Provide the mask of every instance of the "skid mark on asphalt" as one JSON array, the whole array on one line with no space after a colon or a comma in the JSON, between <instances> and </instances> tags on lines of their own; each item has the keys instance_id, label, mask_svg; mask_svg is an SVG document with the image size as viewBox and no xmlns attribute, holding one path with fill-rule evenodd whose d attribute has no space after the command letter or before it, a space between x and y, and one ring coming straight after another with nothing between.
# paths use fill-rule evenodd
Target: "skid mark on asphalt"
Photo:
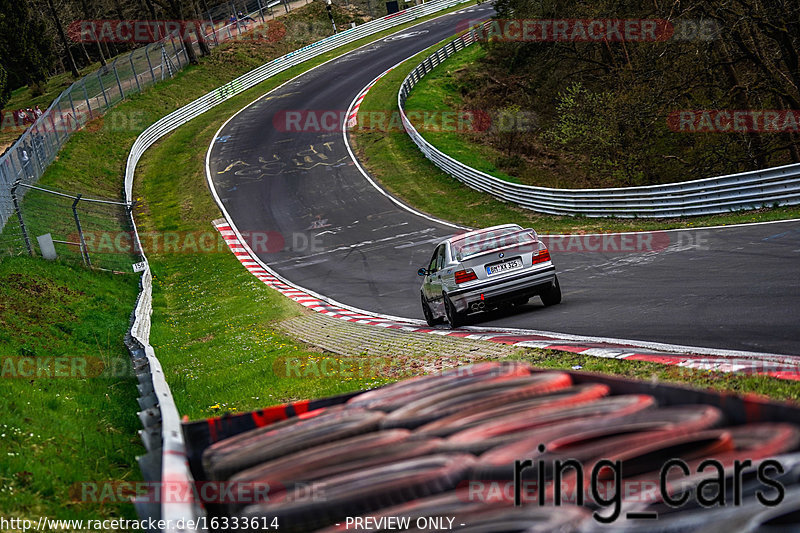
<instances>
[{"instance_id":1,"label":"skid mark on asphalt","mask_svg":"<svg viewBox=\"0 0 800 533\"><path fill-rule=\"evenodd\" d=\"M318 252L304 256L288 259L272 263L274 265L287 265L291 263L302 262L314 257L325 256L341 252L346 252L351 253L356 250L363 251L369 251L385 247L387 243L412 236L417 236L431 232L434 228L426 228L426 229L410 233L402 234L375 240L370 240L348 245L336 247L330 250ZM283 268L289 268L299 266L298 264ZM364 248L364 250L359 249Z\"/></svg>"},{"instance_id":2,"label":"skid mark on asphalt","mask_svg":"<svg viewBox=\"0 0 800 533\"><path fill-rule=\"evenodd\" d=\"M696 249L696 246L686 243L678 243L669 246L662 250L648 252L620 257L598 264L592 264L582 265L567 269L558 269L559 273L565 273L582 271L593 272L592 278L603 276L622 274L628 268L648 265L658 260L664 259L669 255L688 251Z\"/></svg>"}]
</instances>

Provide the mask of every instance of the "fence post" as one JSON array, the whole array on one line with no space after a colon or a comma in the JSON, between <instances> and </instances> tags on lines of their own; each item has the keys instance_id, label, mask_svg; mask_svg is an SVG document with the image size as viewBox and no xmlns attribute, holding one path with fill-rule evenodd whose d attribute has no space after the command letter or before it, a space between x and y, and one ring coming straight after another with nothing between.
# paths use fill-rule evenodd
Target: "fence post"
<instances>
[{"instance_id":1,"label":"fence post","mask_svg":"<svg viewBox=\"0 0 800 533\"><path fill-rule=\"evenodd\" d=\"M17 179L12 186L11 191L11 195L14 207L21 229L28 252L30 256L34 255L22 215L19 205L18 199L16 193L16 191L22 179L18 178Z\"/></svg>"},{"instance_id":2,"label":"fence post","mask_svg":"<svg viewBox=\"0 0 800 533\"><path fill-rule=\"evenodd\" d=\"M133 253L138 255L140 258L144 258L144 254L141 245L137 232L131 230L133 245ZM134 200L125 205L127 215L127 219L130 228L134 228L133 215L133 210L137 202Z\"/></svg>"},{"instance_id":3,"label":"fence post","mask_svg":"<svg viewBox=\"0 0 800 533\"><path fill-rule=\"evenodd\" d=\"M124 99L125 97L124 91L122 86L121 83L118 72L116 68L116 64L118 60L118 58L117 57L112 64L112 69L115 75L115 77L117 82L121 97L121 99Z\"/></svg>"},{"instance_id":4,"label":"fence post","mask_svg":"<svg viewBox=\"0 0 800 533\"><path fill-rule=\"evenodd\" d=\"M82 257L85 265L92 267L91 263L83 234L81 225L77 211L77 205L80 200L82 195L78 194L75 199L72 205L72 209L75 221L79 236Z\"/></svg>"},{"instance_id":5,"label":"fence post","mask_svg":"<svg viewBox=\"0 0 800 533\"><path fill-rule=\"evenodd\" d=\"M72 117L76 124L75 130L79 129L80 124L74 104L74 103L71 92L71 89L68 94L69 94L69 99L72 112Z\"/></svg>"},{"instance_id":6,"label":"fence post","mask_svg":"<svg viewBox=\"0 0 800 533\"><path fill-rule=\"evenodd\" d=\"M133 56L135 52L131 52L129 55L129 60L134 78L136 83L137 88L137 92L141 92L141 87L138 79L138 75L135 69L135 66L133 60Z\"/></svg>"},{"instance_id":7,"label":"fence post","mask_svg":"<svg viewBox=\"0 0 800 533\"><path fill-rule=\"evenodd\" d=\"M212 33L214 40L215 44L215 48L219 46L219 42L216 28L212 17L209 11L209 19L211 26Z\"/></svg>"},{"instance_id":8,"label":"fence post","mask_svg":"<svg viewBox=\"0 0 800 533\"><path fill-rule=\"evenodd\" d=\"M170 78L173 77L173 66L168 56L165 45L162 41L161 47L162 57L162 81L164 78L164 68L165 66L168 74L169 74Z\"/></svg>"},{"instance_id":9,"label":"fence post","mask_svg":"<svg viewBox=\"0 0 800 533\"><path fill-rule=\"evenodd\" d=\"M97 76L104 99L106 108L107 110L109 106L108 100L102 79L101 74L102 69L101 69L97 71Z\"/></svg>"},{"instance_id":10,"label":"fence post","mask_svg":"<svg viewBox=\"0 0 800 533\"><path fill-rule=\"evenodd\" d=\"M62 141L58 131L60 127L56 127L56 120L54 116L55 115L54 111L58 109L58 114L59 118L63 118L63 114L61 111L61 101L62 93L51 106L49 110L44 113L43 118L46 118L49 123L49 133L55 136L56 142L56 148L53 154L54 159L58 151L58 147Z\"/></svg>"},{"instance_id":11,"label":"fence post","mask_svg":"<svg viewBox=\"0 0 800 533\"><path fill-rule=\"evenodd\" d=\"M93 120L93 112L90 103L88 94L88 90L86 88L85 79L87 78L84 78L82 85L87 105L87 107L89 111L90 120Z\"/></svg>"},{"instance_id":12,"label":"fence post","mask_svg":"<svg viewBox=\"0 0 800 533\"><path fill-rule=\"evenodd\" d=\"M0 228L3 228L8 219L10 214L9 205L3 198L2 204L0 207ZM2 164L0 164L0 184L2 184L4 189L10 189L10 181Z\"/></svg>"},{"instance_id":13,"label":"fence post","mask_svg":"<svg viewBox=\"0 0 800 533\"><path fill-rule=\"evenodd\" d=\"M180 56L178 48L175 43L174 37L175 36L171 34L169 37L171 43L173 48L173 52L175 56L178 63L178 70L180 70L183 66ZM172 77L172 73L170 73L171 78Z\"/></svg>"},{"instance_id":14,"label":"fence post","mask_svg":"<svg viewBox=\"0 0 800 533\"><path fill-rule=\"evenodd\" d=\"M148 44L145 48L145 56L147 60L149 69L150 71L153 84L157 83L156 82L155 76L152 65L149 55L150 44Z\"/></svg>"},{"instance_id":15,"label":"fence post","mask_svg":"<svg viewBox=\"0 0 800 533\"><path fill-rule=\"evenodd\" d=\"M261 2L261 0L257 0L258 7L261 20L262 24L265 23L264 15L263 14L263 10Z\"/></svg>"}]
</instances>

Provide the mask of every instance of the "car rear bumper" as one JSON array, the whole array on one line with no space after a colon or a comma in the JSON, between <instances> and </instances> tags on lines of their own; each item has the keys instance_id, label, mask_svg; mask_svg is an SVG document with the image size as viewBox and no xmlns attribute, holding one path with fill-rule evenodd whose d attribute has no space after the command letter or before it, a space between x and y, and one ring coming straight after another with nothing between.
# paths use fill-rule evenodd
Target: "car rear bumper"
<instances>
[{"instance_id":1,"label":"car rear bumper","mask_svg":"<svg viewBox=\"0 0 800 533\"><path fill-rule=\"evenodd\" d=\"M477 285L448 292L448 296L453 303L457 311L461 312L470 310L471 304L482 301L485 306L491 306L525 297L531 297L539 294L551 287L555 279L555 268L552 264L546 267L521 275L495 280L486 281Z\"/></svg>"}]
</instances>

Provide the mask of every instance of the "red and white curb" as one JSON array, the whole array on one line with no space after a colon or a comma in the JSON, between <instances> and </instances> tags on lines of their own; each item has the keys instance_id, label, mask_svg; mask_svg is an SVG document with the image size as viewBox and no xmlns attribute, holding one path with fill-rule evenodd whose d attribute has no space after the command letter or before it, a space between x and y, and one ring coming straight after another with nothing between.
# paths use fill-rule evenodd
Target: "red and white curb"
<instances>
[{"instance_id":1,"label":"red and white curb","mask_svg":"<svg viewBox=\"0 0 800 533\"><path fill-rule=\"evenodd\" d=\"M647 350L624 344L563 339L545 335L486 330L476 331L467 327L457 330L432 328L397 319L378 316L332 303L325 298L289 284L282 280L255 258L248 245L240 241L230 224L223 218L213 223L233 253L247 270L264 283L289 298L317 312L351 322L407 331L493 342L514 346L556 350L598 357L651 362L691 369L769 376L781 379L800 381L800 360L795 363L788 357L777 360L768 360L760 358L711 356L702 354L674 353L656 350Z\"/></svg>"},{"instance_id":2,"label":"red and white curb","mask_svg":"<svg viewBox=\"0 0 800 533\"><path fill-rule=\"evenodd\" d=\"M359 109L368 93L374 85L395 68L396 67L392 67L381 74L359 93L348 117L347 124L347 128L354 128L358 123L358 115Z\"/></svg>"}]
</instances>

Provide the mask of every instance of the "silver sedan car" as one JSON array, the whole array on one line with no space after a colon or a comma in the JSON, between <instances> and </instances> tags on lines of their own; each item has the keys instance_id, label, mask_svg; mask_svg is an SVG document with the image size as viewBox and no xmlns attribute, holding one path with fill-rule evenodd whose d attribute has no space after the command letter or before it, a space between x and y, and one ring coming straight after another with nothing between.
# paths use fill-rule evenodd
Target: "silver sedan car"
<instances>
[{"instance_id":1,"label":"silver sedan car","mask_svg":"<svg viewBox=\"0 0 800 533\"><path fill-rule=\"evenodd\" d=\"M535 295L540 296L545 306L558 304L561 300L561 290L548 249L538 238L535 231L512 224L507 224L474 231L454 236L438 244L427 266L419 269L418 275L424 278L421 290L421 305L427 324L433 326L445 320L454 328L464 325L468 313L476 313L507 305L522 305Z\"/></svg>"}]
</instances>

